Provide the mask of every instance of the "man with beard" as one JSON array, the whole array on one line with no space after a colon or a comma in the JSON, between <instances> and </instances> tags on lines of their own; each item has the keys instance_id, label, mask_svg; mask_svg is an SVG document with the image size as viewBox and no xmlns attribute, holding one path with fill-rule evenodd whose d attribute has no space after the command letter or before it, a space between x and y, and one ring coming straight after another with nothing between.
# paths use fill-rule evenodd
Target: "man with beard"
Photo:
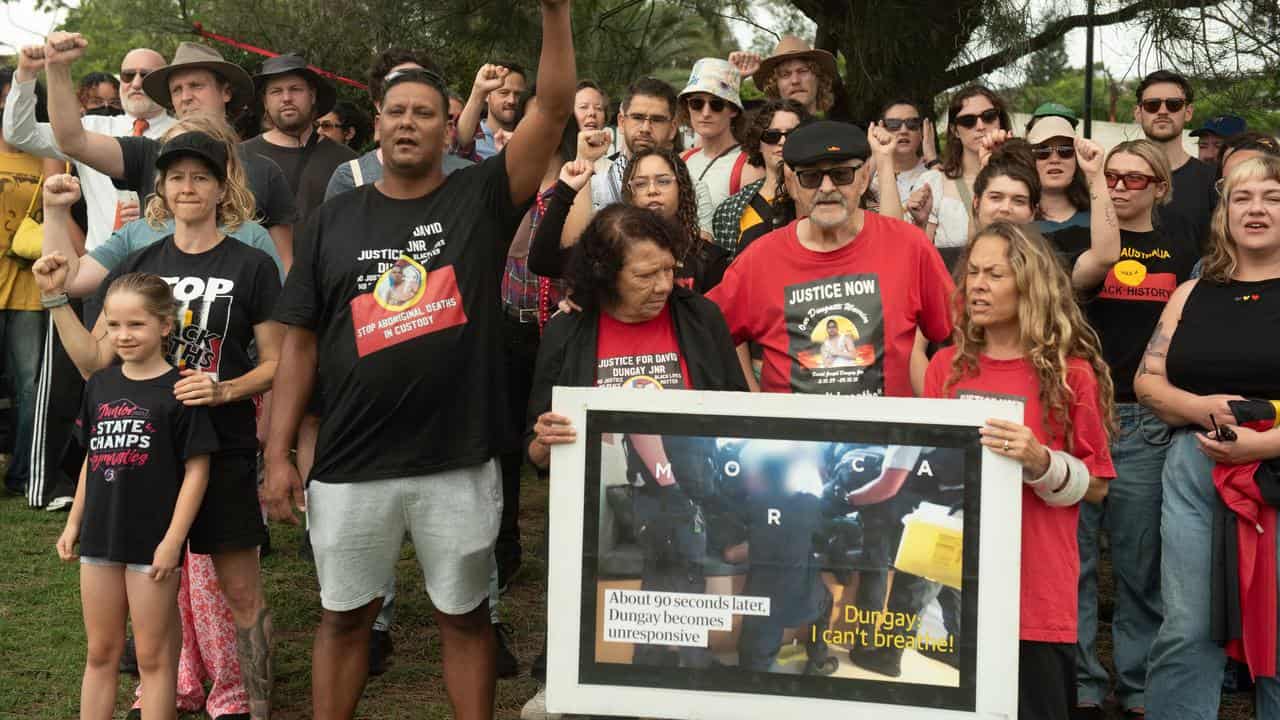
<instances>
[{"instance_id":1,"label":"man with beard","mask_svg":"<svg viewBox=\"0 0 1280 720\"><path fill-rule=\"evenodd\" d=\"M917 328L931 341L942 342L951 332L949 297L954 285L940 257L922 230L898 219L862 210L858 204L869 183L871 149L865 133L853 125L821 120L799 128L788 137L782 158L796 176L792 192L800 219L759 238L734 260L721 282L706 295L721 307L736 344L754 342L762 346L764 364L759 386L763 391L910 397L909 360ZM816 323L837 313L851 322L856 333L856 361L848 367L824 367L815 344L824 332ZM867 497L866 503L885 499Z\"/></svg>"},{"instance_id":2,"label":"man with beard","mask_svg":"<svg viewBox=\"0 0 1280 720\"><path fill-rule=\"evenodd\" d=\"M743 77L753 77L756 86L768 99L786 99L798 102L812 115L826 114L834 105L834 88L840 81L835 57L828 51L810 48L801 38L792 35L784 35L771 55L763 59L757 54L738 50L730 54L729 60L740 72Z\"/></svg>"},{"instance_id":3,"label":"man with beard","mask_svg":"<svg viewBox=\"0 0 1280 720\"><path fill-rule=\"evenodd\" d=\"M507 60L483 65L478 72L469 98L457 120L457 135L459 139L472 137L475 141L458 149L465 158L474 153L477 160L483 160L498 154L507 137L514 131L521 95L527 90L526 71L518 64ZM482 107L486 112L485 118L480 117Z\"/></svg>"},{"instance_id":4,"label":"man with beard","mask_svg":"<svg viewBox=\"0 0 1280 720\"><path fill-rule=\"evenodd\" d=\"M27 498L30 506L69 509L75 488L74 479L62 467L64 458L70 455L73 421L79 408L82 380L62 348L56 332L46 332L37 390ZM147 96L142 87L144 77L167 64L164 57L152 49L136 48L127 53L120 64L122 116L85 115L76 119L87 130L109 136L141 136L159 139L175 121ZM59 148L50 124L37 122L36 78L44 63L40 54L23 50L17 55L18 65L4 105L3 132L6 142L26 154L65 161L69 159ZM114 230L140 216L138 199L122 199L109 177L83 162L74 162L87 212L85 251L90 251L105 243Z\"/></svg>"},{"instance_id":5,"label":"man with beard","mask_svg":"<svg viewBox=\"0 0 1280 720\"><path fill-rule=\"evenodd\" d=\"M1162 147L1173 171L1172 201L1159 207L1159 225L1163 227L1187 227L1202 244L1208 243L1210 220L1218 199L1214 187L1216 172L1214 167L1190 156L1185 147L1182 132L1193 115L1194 92L1188 80L1180 74L1166 70L1158 70L1147 75L1136 89L1137 103L1133 112L1147 139Z\"/></svg>"},{"instance_id":6,"label":"man with beard","mask_svg":"<svg viewBox=\"0 0 1280 720\"><path fill-rule=\"evenodd\" d=\"M308 66L300 56L289 53L263 61L261 72L254 77L255 88L264 110L272 122L272 129L243 143L245 149L262 155L272 160L281 168L289 182L302 221L324 201L326 187L334 171L340 164L354 159L357 154L344 144L333 142L314 131L314 121L332 109L336 101L336 92L331 84Z\"/></svg>"},{"instance_id":7,"label":"man with beard","mask_svg":"<svg viewBox=\"0 0 1280 720\"><path fill-rule=\"evenodd\" d=\"M385 80L379 123L383 152L383 178L324 202L308 222L298 258L276 310L276 318L288 326L267 440L265 501L273 519L297 523L292 509L306 505L323 605L313 653L311 718L353 718L367 678L369 638L406 531L414 542L440 630L444 677L456 719L476 720L494 717L495 640L487 606L491 565L503 501L497 457L515 445L502 364L502 327L498 270L523 215L534 198L572 109L576 71L568 0L541 0L542 36L539 95L499 155L445 177L442 166L448 123L447 87L437 73L408 70ZM423 267L424 290L409 310L384 310L372 295L382 271L405 257ZM312 389L320 390L325 406L307 493L289 456ZM387 331L368 331L385 321Z\"/></svg>"}]
</instances>

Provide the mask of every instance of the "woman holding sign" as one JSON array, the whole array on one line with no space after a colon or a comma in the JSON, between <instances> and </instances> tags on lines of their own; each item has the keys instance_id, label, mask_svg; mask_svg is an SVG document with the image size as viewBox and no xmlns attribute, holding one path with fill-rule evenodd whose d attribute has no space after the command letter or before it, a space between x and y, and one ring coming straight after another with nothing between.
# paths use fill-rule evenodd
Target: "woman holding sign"
<instances>
[{"instance_id":1,"label":"woman holding sign","mask_svg":"<svg viewBox=\"0 0 1280 720\"><path fill-rule=\"evenodd\" d=\"M940 350L928 364L924 396L938 398L1014 397L1025 403L1023 424L993 419L981 431L981 443L994 453L1023 465L1019 717L1025 720L1066 720L1075 704L1076 583L1079 570L1076 531L1078 504L1091 492L1104 495L1105 485L1098 480L1115 477L1107 442L1113 414L1112 386L1096 334L1087 324L1073 297L1070 281L1045 240L1030 228L999 221L977 233L961 259L962 281L956 289L954 345Z\"/></svg>"},{"instance_id":2,"label":"woman holding sign","mask_svg":"<svg viewBox=\"0 0 1280 720\"><path fill-rule=\"evenodd\" d=\"M686 255L691 237L655 212L619 204L607 207L595 216L569 259L566 276L583 311L553 316L545 328L535 370L525 444L531 463L540 468L550 467L550 446L577 442L576 431L566 418L550 411L553 386L620 387L659 390L683 389L744 391L748 389L723 317L714 303L675 283L676 258ZM644 557L643 590L701 593L705 588L700 565L706 554L706 533L695 528L702 520L698 466L705 467L705 448L690 448L655 435L627 435L622 441L627 453L628 477L638 477L633 497L636 526L648 528L637 536ZM709 665L711 655L703 648L685 648L679 653L663 646L639 645L634 660L636 664Z\"/></svg>"}]
</instances>

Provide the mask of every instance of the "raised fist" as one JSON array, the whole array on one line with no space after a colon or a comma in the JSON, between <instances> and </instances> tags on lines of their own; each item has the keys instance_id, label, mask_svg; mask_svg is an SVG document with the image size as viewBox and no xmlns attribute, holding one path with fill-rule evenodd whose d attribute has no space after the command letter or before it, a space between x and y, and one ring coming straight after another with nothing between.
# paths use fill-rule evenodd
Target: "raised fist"
<instances>
[{"instance_id":1,"label":"raised fist","mask_svg":"<svg viewBox=\"0 0 1280 720\"><path fill-rule=\"evenodd\" d=\"M473 87L473 91L484 95L497 90L503 86L506 77L509 73L509 69L501 65L485 64L478 70Z\"/></svg>"},{"instance_id":2,"label":"raised fist","mask_svg":"<svg viewBox=\"0 0 1280 720\"><path fill-rule=\"evenodd\" d=\"M559 179L568 185L576 192L580 191L585 187L593 173L594 165L592 160L579 158L564 164L559 175Z\"/></svg>"},{"instance_id":3,"label":"raised fist","mask_svg":"<svg viewBox=\"0 0 1280 720\"><path fill-rule=\"evenodd\" d=\"M68 207L74 204L81 196L80 183L78 179L68 174L58 174L50 177L44 182L43 196L44 208L48 208Z\"/></svg>"},{"instance_id":4,"label":"raised fist","mask_svg":"<svg viewBox=\"0 0 1280 720\"><path fill-rule=\"evenodd\" d=\"M742 51L735 51L730 53L728 60L739 72L743 79L752 77L761 65L762 59L760 55L752 52Z\"/></svg>"},{"instance_id":5,"label":"raised fist","mask_svg":"<svg viewBox=\"0 0 1280 720\"><path fill-rule=\"evenodd\" d=\"M600 130L588 130L579 132L577 144L577 158L594 162L604 156L608 149L612 138L611 133L606 129Z\"/></svg>"},{"instance_id":6,"label":"raised fist","mask_svg":"<svg viewBox=\"0 0 1280 720\"><path fill-rule=\"evenodd\" d=\"M46 63L52 65L68 65L83 56L85 49L88 45L88 41L81 34L59 31L55 31L47 37L44 49L44 55Z\"/></svg>"}]
</instances>

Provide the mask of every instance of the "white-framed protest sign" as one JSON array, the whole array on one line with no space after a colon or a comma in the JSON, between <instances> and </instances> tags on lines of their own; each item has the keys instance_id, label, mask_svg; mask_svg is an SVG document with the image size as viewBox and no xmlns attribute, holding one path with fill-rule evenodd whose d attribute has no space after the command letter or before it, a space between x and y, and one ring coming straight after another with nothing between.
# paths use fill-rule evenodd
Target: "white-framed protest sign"
<instances>
[{"instance_id":1,"label":"white-framed protest sign","mask_svg":"<svg viewBox=\"0 0 1280 720\"><path fill-rule=\"evenodd\" d=\"M1017 707L1021 470L1014 462L981 449L977 429L990 417L1022 421L1022 404L996 400L946 400L556 387L552 409L572 419L579 441L552 449L549 547L547 707L550 712L698 720L787 717L821 713L882 719L1014 718Z\"/></svg>"}]
</instances>

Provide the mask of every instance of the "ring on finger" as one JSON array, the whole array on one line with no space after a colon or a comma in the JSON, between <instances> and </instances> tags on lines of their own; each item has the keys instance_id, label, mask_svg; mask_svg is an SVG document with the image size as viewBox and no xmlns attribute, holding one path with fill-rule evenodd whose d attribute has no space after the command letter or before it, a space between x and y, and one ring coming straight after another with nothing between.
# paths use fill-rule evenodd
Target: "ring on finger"
<instances>
[{"instance_id":1,"label":"ring on finger","mask_svg":"<svg viewBox=\"0 0 1280 720\"><path fill-rule=\"evenodd\" d=\"M1010 446L1009 440L1005 439L1003 445L1002 450L1007 452L1009 450Z\"/></svg>"}]
</instances>

